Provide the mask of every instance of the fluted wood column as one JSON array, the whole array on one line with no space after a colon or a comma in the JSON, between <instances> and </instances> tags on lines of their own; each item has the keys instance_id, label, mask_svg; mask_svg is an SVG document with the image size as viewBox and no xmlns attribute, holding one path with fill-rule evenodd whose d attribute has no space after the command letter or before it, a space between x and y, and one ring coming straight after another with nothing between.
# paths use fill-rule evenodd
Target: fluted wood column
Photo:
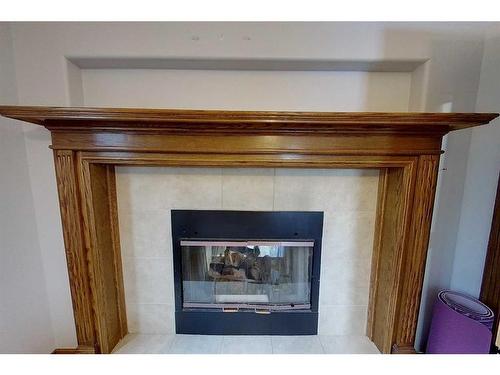
<instances>
[{"instance_id":1,"label":"fluted wood column","mask_svg":"<svg viewBox=\"0 0 500 375\"><path fill-rule=\"evenodd\" d=\"M81 200L78 182L77 171L76 152L69 150L56 150L54 156L55 168L63 233L73 310L78 345L78 349L89 351L94 351L96 341L93 306L88 268L88 258L83 236L83 228L81 212Z\"/></svg>"},{"instance_id":2,"label":"fluted wood column","mask_svg":"<svg viewBox=\"0 0 500 375\"><path fill-rule=\"evenodd\" d=\"M76 352L85 352L110 353L117 343L127 332L121 259L119 241L114 165L90 164L80 158L77 152L58 149L55 153L55 164L63 230L78 344Z\"/></svg>"},{"instance_id":3,"label":"fluted wood column","mask_svg":"<svg viewBox=\"0 0 500 375\"><path fill-rule=\"evenodd\" d=\"M377 215L371 277L370 301L367 333L381 351L385 353L396 352L415 352L414 345L420 300L422 289L436 183L439 155L421 155L402 168L388 168L381 171L379 185Z\"/></svg>"}]
</instances>

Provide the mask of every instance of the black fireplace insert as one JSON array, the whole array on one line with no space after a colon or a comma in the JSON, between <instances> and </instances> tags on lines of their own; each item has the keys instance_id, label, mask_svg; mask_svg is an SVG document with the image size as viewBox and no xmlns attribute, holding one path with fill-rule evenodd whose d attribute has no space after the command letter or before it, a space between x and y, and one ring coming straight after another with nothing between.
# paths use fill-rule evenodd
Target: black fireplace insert
<instances>
[{"instance_id":1,"label":"black fireplace insert","mask_svg":"<svg viewBox=\"0 0 500 375\"><path fill-rule=\"evenodd\" d=\"M323 219L323 212L261 211L242 211L172 210L172 228L175 290L175 307L176 333L183 334L267 335L306 335L317 334L318 318L318 302L320 275L320 261Z\"/></svg>"}]
</instances>

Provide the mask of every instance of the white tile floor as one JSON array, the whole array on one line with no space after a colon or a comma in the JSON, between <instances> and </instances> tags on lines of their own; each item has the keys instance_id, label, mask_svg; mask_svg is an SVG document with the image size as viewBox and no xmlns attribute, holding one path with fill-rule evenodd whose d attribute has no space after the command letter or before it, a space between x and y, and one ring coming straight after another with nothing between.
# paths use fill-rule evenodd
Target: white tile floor
<instances>
[{"instance_id":1,"label":"white tile floor","mask_svg":"<svg viewBox=\"0 0 500 375\"><path fill-rule=\"evenodd\" d=\"M215 336L193 335L161 335L129 334L118 344L113 353L120 354L379 354L378 348L365 336Z\"/></svg>"}]
</instances>

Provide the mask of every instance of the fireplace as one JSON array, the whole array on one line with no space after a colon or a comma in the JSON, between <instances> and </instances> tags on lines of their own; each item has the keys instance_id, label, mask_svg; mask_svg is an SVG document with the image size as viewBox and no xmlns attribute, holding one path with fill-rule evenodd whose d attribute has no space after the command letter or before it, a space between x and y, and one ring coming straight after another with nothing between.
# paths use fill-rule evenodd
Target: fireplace
<instances>
[{"instance_id":1,"label":"fireplace","mask_svg":"<svg viewBox=\"0 0 500 375\"><path fill-rule=\"evenodd\" d=\"M323 212L219 211L193 210L172 210L172 229L175 291L176 323L176 332L185 334L292 335L304 335L317 334L321 244L323 224Z\"/></svg>"},{"instance_id":2,"label":"fireplace","mask_svg":"<svg viewBox=\"0 0 500 375\"><path fill-rule=\"evenodd\" d=\"M431 222L442 137L450 131L487 124L499 114L435 113L365 113L208 111L108 108L73 108L0 106L0 115L40 125L51 131L62 224L78 346L61 352L86 353L110 353L118 342L128 332L123 281L115 179L115 165L198 167L336 168L376 168L380 171L368 308L367 335L383 353L413 353ZM302 316L309 317L314 323L314 279L311 280L311 311L296 310L266 314L246 312L231 313L208 311L221 315L237 329L264 317L270 326L284 330L274 318L286 313L288 327L298 327ZM178 319L191 319L194 331L207 322L195 317L206 312L180 309ZM230 317L248 317L253 320L244 325ZM313 256L313 273L319 259Z\"/></svg>"}]
</instances>

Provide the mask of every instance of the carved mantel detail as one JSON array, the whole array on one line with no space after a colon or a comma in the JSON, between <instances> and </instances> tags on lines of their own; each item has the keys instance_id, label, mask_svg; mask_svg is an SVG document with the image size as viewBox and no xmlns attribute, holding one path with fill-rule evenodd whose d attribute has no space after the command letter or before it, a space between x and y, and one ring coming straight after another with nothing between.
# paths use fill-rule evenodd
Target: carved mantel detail
<instances>
[{"instance_id":1,"label":"carved mantel detail","mask_svg":"<svg viewBox=\"0 0 500 375\"><path fill-rule=\"evenodd\" d=\"M44 126L51 131L63 231L78 345L72 352L89 353L110 353L117 343L127 332L119 236L114 169L114 165L185 166L335 168L377 168L381 170L379 184L374 247L372 264L367 334L383 353L404 353L413 352L430 228L442 137L449 131L485 124L496 118L497 114L266 112L208 111L99 108L12 107L0 105L0 115Z\"/></svg>"}]
</instances>

